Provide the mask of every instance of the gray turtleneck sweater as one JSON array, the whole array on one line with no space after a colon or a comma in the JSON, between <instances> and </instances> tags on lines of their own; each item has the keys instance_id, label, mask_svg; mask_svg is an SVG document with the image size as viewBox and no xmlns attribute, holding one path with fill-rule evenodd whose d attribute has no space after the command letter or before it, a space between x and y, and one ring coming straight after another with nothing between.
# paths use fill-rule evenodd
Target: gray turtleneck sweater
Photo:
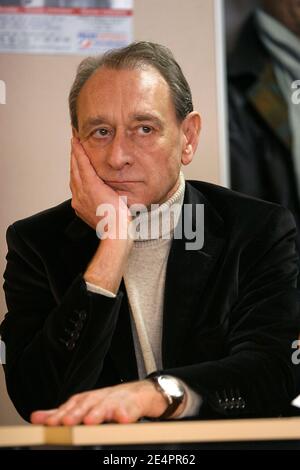
<instances>
[{"instance_id":1,"label":"gray turtleneck sweater","mask_svg":"<svg viewBox=\"0 0 300 470\"><path fill-rule=\"evenodd\" d=\"M162 214L171 213L173 209L174 219L170 217L170 226L163 226L160 222L158 234L154 239L150 232L136 238L130 253L124 275L124 279L131 312L131 323L139 378L142 379L153 371L163 369L161 345L162 340L163 304L167 262L174 232L174 228L177 224L183 202L185 187L184 177L181 172L179 180L179 187L169 200L151 212L151 221L161 222ZM202 400L200 396L184 384L187 394L187 404L180 417L192 416L198 413ZM116 297L113 293L87 282L87 290L111 297Z\"/></svg>"}]
</instances>

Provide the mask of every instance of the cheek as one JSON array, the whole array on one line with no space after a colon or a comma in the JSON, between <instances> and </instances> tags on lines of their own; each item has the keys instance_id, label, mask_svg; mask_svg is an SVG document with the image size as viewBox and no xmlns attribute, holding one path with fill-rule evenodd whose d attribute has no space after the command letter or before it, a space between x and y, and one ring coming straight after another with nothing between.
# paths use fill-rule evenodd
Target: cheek
<instances>
[{"instance_id":1,"label":"cheek","mask_svg":"<svg viewBox=\"0 0 300 470\"><path fill-rule=\"evenodd\" d=\"M150 153L153 161L165 168L170 167L176 166L181 159L180 146L179 140L173 137L175 136L168 136L168 135L158 141L152 143L152 144L149 148Z\"/></svg>"},{"instance_id":2,"label":"cheek","mask_svg":"<svg viewBox=\"0 0 300 470\"><path fill-rule=\"evenodd\" d=\"M164 191L165 188L169 189L176 183L181 165L181 155L178 146L174 146L167 145L165 146L160 146L159 149L153 148L149 154L148 153L149 158L140 163L143 168L143 172L146 178L148 190L153 193Z\"/></svg>"},{"instance_id":3,"label":"cheek","mask_svg":"<svg viewBox=\"0 0 300 470\"><path fill-rule=\"evenodd\" d=\"M92 161L96 155L96 149L93 148L87 140L86 142L82 143L82 147L83 147L86 153Z\"/></svg>"},{"instance_id":4,"label":"cheek","mask_svg":"<svg viewBox=\"0 0 300 470\"><path fill-rule=\"evenodd\" d=\"M174 176L175 172L177 174L181 166L181 154L178 148L177 146L177 148L173 148L169 153L165 163L165 167L170 177Z\"/></svg>"},{"instance_id":5,"label":"cheek","mask_svg":"<svg viewBox=\"0 0 300 470\"><path fill-rule=\"evenodd\" d=\"M90 145L86 143L84 143L83 146L84 149L89 158L91 163L95 169L100 170L103 165L104 156L103 158L103 152L100 152L99 149L97 149Z\"/></svg>"}]
</instances>

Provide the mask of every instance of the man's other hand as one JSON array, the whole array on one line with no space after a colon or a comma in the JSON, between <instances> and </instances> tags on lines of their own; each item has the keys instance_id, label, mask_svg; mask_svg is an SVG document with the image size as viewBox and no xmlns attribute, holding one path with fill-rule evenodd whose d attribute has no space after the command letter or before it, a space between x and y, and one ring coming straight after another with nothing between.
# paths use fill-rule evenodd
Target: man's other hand
<instances>
[{"instance_id":1,"label":"man's other hand","mask_svg":"<svg viewBox=\"0 0 300 470\"><path fill-rule=\"evenodd\" d=\"M129 423L137 422L141 417L157 418L164 412L167 406L166 400L163 396L155 387L151 381L147 380L143 380L114 386L81 393L74 395L57 409L36 411L31 414L31 422L34 424L41 424L53 426L62 425L72 426L82 423L90 425L96 425L104 422Z\"/></svg>"}]
</instances>

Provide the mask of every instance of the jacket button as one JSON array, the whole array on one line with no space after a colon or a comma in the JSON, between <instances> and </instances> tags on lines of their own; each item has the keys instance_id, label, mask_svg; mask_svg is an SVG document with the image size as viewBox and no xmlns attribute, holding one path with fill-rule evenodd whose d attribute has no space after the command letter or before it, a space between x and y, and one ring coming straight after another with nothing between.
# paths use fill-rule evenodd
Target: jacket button
<instances>
[{"instance_id":1,"label":"jacket button","mask_svg":"<svg viewBox=\"0 0 300 470\"><path fill-rule=\"evenodd\" d=\"M75 330L76 332L80 332L83 328L83 322L80 320L76 322L75 325Z\"/></svg>"},{"instance_id":2,"label":"jacket button","mask_svg":"<svg viewBox=\"0 0 300 470\"><path fill-rule=\"evenodd\" d=\"M70 338L76 341L79 337L80 335L80 333L76 330L70 333Z\"/></svg>"},{"instance_id":3,"label":"jacket button","mask_svg":"<svg viewBox=\"0 0 300 470\"><path fill-rule=\"evenodd\" d=\"M78 318L83 321L86 319L87 315L86 311L84 310L79 310L81 311L76 311Z\"/></svg>"},{"instance_id":4,"label":"jacket button","mask_svg":"<svg viewBox=\"0 0 300 470\"><path fill-rule=\"evenodd\" d=\"M244 409L246 405L245 406L245 402L242 397L239 397L238 400L238 408L243 409Z\"/></svg>"},{"instance_id":5,"label":"jacket button","mask_svg":"<svg viewBox=\"0 0 300 470\"><path fill-rule=\"evenodd\" d=\"M230 408L229 400L227 397L224 402L224 410L226 410Z\"/></svg>"},{"instance_id":6,"label":"jacket button","mask_svg":"<svg viewBox=\"0 0 300 470\"><path fill-rule=\"evenodd\" d=\"M69 351L73 350L75 348L75 344L76 344L74 340L69 340L71 341L66 341L65 343L66 347Z\"/></svg>"},{"instance_id":7,"label":"jacket button","mask_svg":"<svg viewBox=\"0 0 300 470\"><path fill-rule=\"evenodd\" d=\"M233 398L232 399L232 408L239 408L238 401L237 399Z\"/></svg>"},{"instance_id":8,"label":"jacket button","mask_svg":"<svg viewBox=\"0 0 300 470\"><path fill-rule=\"evenodd\" d=\"M229 409L232 410L235 406L235 400L236 399L232 398L229 404Z\"/></svg>"}]
</instances>

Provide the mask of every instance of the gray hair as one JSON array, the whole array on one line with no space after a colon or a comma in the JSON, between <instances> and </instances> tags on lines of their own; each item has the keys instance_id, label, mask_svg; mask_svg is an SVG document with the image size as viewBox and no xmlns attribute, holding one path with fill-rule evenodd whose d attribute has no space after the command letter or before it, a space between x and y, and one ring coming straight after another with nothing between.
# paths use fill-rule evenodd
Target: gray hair
<instances>
[{"instance_id":1,"label":"gray hair","mask_svg":"<svg viewBox=\"0 0 300 470\"><path fill-rule=\"evenodd\" d=\"M123 48L110 50L101 56L89 57L85 58L78 66L77 73L69 94L69 108L72 126L78 130L77 107L77 100L82 87L92 74L100 68L105 67L113 69L132 69L145 66L151 66L158 71L168 84L174 105L177 119L181 122L193 109L192 97L190 88L181 68L175 59L172 53L167 47L147 41L135 42Z\"/></svg>"}]
</instances>

